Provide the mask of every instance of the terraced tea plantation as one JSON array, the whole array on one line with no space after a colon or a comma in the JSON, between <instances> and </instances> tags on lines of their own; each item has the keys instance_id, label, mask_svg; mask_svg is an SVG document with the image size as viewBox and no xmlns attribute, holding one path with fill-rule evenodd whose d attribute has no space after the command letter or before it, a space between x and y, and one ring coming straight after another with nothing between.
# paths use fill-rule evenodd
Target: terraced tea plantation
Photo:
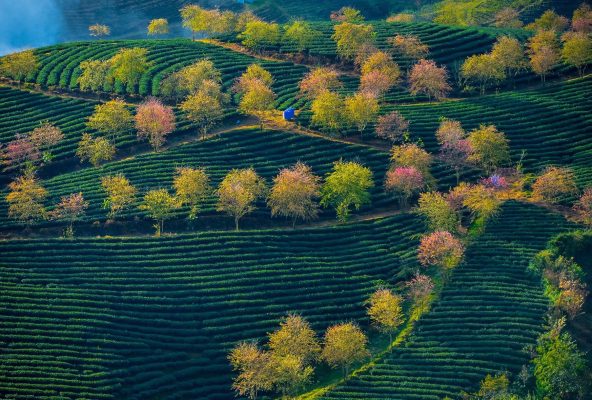
<instances>
[{"instance_id":1,"label":"terraced tea plantation","mask_svg":"<svg viewBox=\"0 0 592 400\"><path fill-rule=\"evenodd\" d=\"M0 392L12 398L39 398L146 399L150 398L231 399L229 366L225 354L239 339L260 339L288 312L300 312L320 331L335 320L355 320L366 324L363 303L378 281L396 282L403 266L414 266L415 235L424 229L411 214L364 223L319 229L258 231L241 233L213 232L164 239L142 238L58 240L25 240L3 241L0 246L2 256L1 283L2 352L0 356Z\"/></svg>"},{"instance_id":2,"label":"terraced tea plantation","mask_svg":"<svg viewBox=\"0 0 592 400\"><path fill-rule=\"evenodd\" d=\"M55 45L37 50L41 66L38 73L29 75L26 80L47 87L57 87L73 90L78 88L77 80L81 72L79 65L84 60L108 59L122 48L140 47L148 49L148 61L153 63L152 67L143 74L138 87L126 87L116 80L113 86L105 84L103 89L108 92L136 94L143 96L159 94L160 81L168 75L202 59L210 59L222 74L223 88L228 89L239 75L252 63L259 63L275 77L274 89L278 97L277 108L284 108L290 105L297 91L297 84L308 68L287 62L272 62L258 59L205 43L179 39L175 40L141 40L82 42Z\"/></svg>"}]
</instances>

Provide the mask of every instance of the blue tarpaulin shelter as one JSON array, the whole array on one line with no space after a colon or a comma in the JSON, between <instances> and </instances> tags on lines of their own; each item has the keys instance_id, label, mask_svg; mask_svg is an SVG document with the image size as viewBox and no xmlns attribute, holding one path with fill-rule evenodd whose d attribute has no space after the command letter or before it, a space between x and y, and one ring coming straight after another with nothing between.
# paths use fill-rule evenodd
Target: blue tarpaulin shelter
<instances>
[{"instance_id":1,"label":"blue tarpaulin shelter","mask_svg":"<svg viewBox=\"0 0 592 400\"><path fill-rule=\"evenodd\" d=\"M295 109L291 107L284 110L283 114L283 118L286 120L293 120L295 116Z\"/></svg>"}]
</instances>

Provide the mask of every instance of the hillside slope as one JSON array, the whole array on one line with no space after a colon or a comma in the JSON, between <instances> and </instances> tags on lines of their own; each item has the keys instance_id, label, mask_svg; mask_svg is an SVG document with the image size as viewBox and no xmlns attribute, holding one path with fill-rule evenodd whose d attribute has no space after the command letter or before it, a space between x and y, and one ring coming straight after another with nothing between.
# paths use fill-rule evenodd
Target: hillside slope
<instances>
[{"instance_id":1,"label":"hillside slope","mask_svg":"<svg viewBox=\"0 0 592 400\"><path fill-rule=\"evenodd\" d=\"M548 303L538 278L528 274L526 268L532 256L545 247L550 237L572 226L561 217L534 206L511 203L505 205L499 218L488 226L485 232L468 248L465 264L455 270L431 311L422 317L408 340L367 370L356 374L344 384L322 396L323 400L354 399L440 400L446 396L459 400L461 391L471 391L478 388L478 384L486 375L506 371L513 377L529 359L524 347L535 342L541 332ZM545 227L539 223L544 220Z\"/></svg>"}]
</instances>

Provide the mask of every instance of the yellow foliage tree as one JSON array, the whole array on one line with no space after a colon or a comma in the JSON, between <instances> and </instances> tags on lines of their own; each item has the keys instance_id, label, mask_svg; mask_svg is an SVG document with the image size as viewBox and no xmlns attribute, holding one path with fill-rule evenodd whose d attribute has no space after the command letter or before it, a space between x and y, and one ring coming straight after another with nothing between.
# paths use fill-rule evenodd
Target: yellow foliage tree
<instances>
[{"instance_id":1,"label":"yellow foliage tree","mask_svg":"<svg viewBox=\"0 0 592 400\"><path fill-rule=\"evenodd\" d=\"M401 296L394 294L391 290L385 289L380 289L374 292L368 301L368 307L367 312L371 320L378 330L389 335L390 340L392 341L392 335L400 325L404 323L404 318L402 306L403 300Z\"/></svg>"},{"instance_id":2,"label":"yellow foliage tree","mask_svg":"<svg viewBox=\"0 0 592 400\"><path fill-rule=\"evenodd\" d=\"M351 366L366 359L369 355L367 348L367 337L358 326L350 322L351 323L343 323L331 326L326 331L324 338L324 347L322 351L322 359L334 368L341 367L345 377L349 372Z\"/></svg>"},{"instance_id":3,"label":"yellow foliage tree","mask_svg":"<svg viewBox=\"0 0 592 400\"><path fill-rule=\"evenodd\" d=\"M123 174L117 174L119 175L106 176L101 179L101 185L107 196L103 203L103 208L109 209L109 217L113 217L120 213L134 203L137 190Z\"/></svg>"},{"instance_id":4,"label":"yellow foliage tree","mask_svg":"<svg viewBox=\"0 0 592 400\"><path fill-rule=\"evenodd\" d=\"M29 225L38 220L46 218L47 214L43 202L47 196L47 192L34 176L21 176L7 186L10 190L6 198L8 205L8 213L9 217Z\"/></svg>"},{"instance_id":5,"label":"yellow foliage tree","mask_svg":"<svg viewBox=\"0 0 592 400\"><path fill-rule=\"evenodd\" d=\"M229 172L219 185L217 192L219 199L218 198L217 210L226 212L234 217L235 229L239 231L239 222L242 217L255 209L254 203L259 199L264 197L266 193L266 188L265 181L259 176L252 167L247 169L234 169Z\"/></svg>"}]
</instances>

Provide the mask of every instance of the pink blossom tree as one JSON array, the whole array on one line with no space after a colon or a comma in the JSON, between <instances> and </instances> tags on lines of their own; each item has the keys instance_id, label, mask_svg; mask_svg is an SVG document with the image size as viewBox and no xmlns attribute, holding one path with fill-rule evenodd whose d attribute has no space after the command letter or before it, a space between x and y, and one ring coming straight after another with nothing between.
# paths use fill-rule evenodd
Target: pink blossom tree
<instances>
[{"instance_id":1,"label":"pink blossom tree","mask_svg":"<svg viewBox=\"0 0 592 400\"><path fill-rule=\"evenodd\" d=\"M377 120L375 131L377 137L388 140L392 142L402 141L407 133L409 126L409 122L399 111L393 111L389 113L381 116Z\"/></svg>"},{"instance_id":2,"label":"pink blossom tree","mask_svg":"<svg viewBox=\"0 0 592 400\"><path fill-rule=\"evenodd\" d=\"M422 190L425 186L424 178L421 172L415 167L396 167L396 168L389 170L386 175L385 184L385 188L388 192L392 192L396 194L399 200L400 208L406 208L410 197Z\"/></svg>"},{"instance_id":3,"label":"pink blossom tree","mask_svg":"<svg viewBox=\"0 0 592 400\"><path fill-rule=\"evenodd\" d=\"M33 168L40 159L40 154L39 149L33 142L29 136L17 134L14 139L5 146L3 153L3 159L8 168Z\"/></svg>"},{"instance_id":4,"label":"pink blossom tree","mask_svg":"<svg viewBox=\"0 0 592 400\"><path fill-rule=\"evenodd\" d=\"M418 259L421 265L425 267L434 266L440 268L445 278L449 272L460 264L464 256L464 247L462 243L450 233L446 231L436 231L422 238L420 244L418 251Z\"/></svg>"},{"instance_id":5,"label":"pink blossom tree","mask_svg":"<svg viewBox=\"0 0 592 400\"><path fill-rule=\"evenodd\" d=\"M65 233L65 237L71 237L74 235L73 224L84 216L85 212L88 207L88 202L84 199L83 195L81 192L75 193L68 196L61 197L60 201L50 215L55 220L62 220L68 223Z\"/></svg>"},{"instance_id":6,"label":"pink blossom tree","mask_svg":"<svg viewBox=\"0 0 592 400\"><path fill-rule=\"evenodd\" d=\"M423 94L427 95L430 101L432 98L439 100L446 97L452 89L448 82L448 73L445 67L438 67L434 61L422 59L416 64L412 68L409 74L409 79L410 91L412 95Z\"/></svg>"},{"instance_id":7,"label":"pink blossom tree","mask_svg":"<svg viewBox=\"0 0 592 400\"><path fill-rule=\"evenodd\" d=\"M139 139L147 139L156 152L164 145L167 135L174 131L175 127L175 116L172 108L164 105L157 99L151 98L138 106L135 118L135 123Z\"/></svg>"}]
</instances>

